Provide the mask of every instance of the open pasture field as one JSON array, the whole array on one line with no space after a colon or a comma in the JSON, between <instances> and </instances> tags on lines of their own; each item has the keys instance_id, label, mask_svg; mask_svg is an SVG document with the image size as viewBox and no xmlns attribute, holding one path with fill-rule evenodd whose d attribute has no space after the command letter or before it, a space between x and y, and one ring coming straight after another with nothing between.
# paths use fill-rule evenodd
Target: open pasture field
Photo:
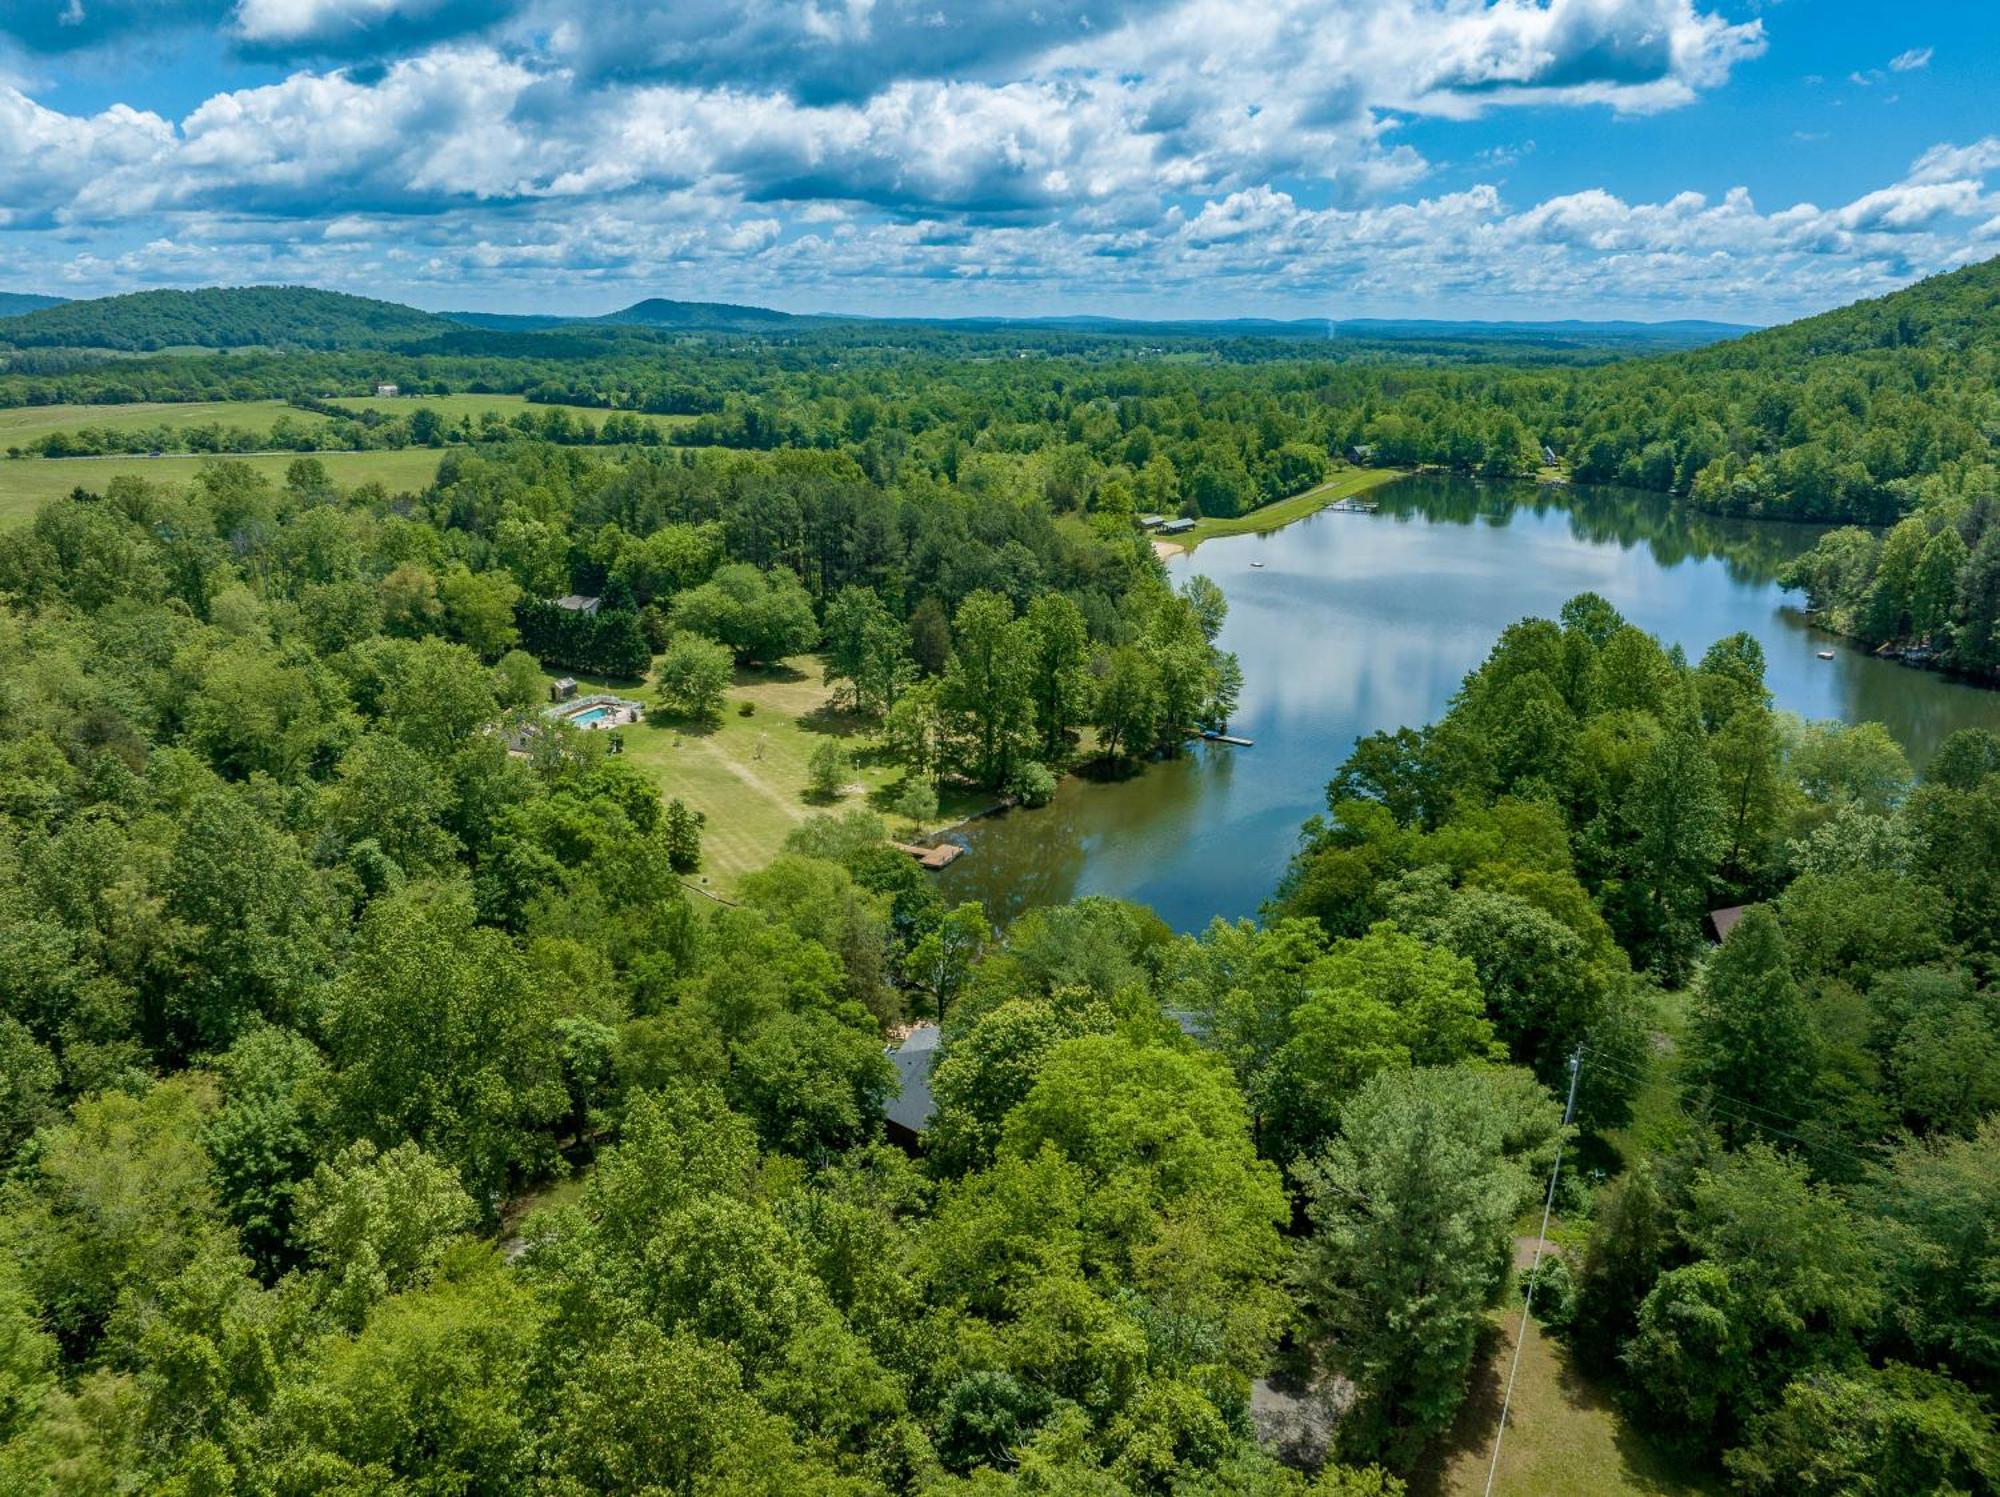
<instances>
[{"instance_id":1,"label":"open pasture field","mask_svg":"<svg viewBox=\"0 0 2000 1497\"><path fill-rule=\"evenodd\" d=\"M524 411L536 415L554 409L564 410L579 419L598 425L615 412L603 408L529 401L520 395L463 393L446 395L401 395L394 397L330 397L332 403L352 410L376 410L385 414L407 416L424 407L431 408L452 424L467 416L476 423L482 414L492 410L507 420ZM682 415L632 413L664 430L690 423L694 418Z\"/></svg>"},{"instance_id":2,"label":"open pasture field","mask_svg":"<svg viewBox=\"0 0 2000 1497\"><path fill-rule=\"evenodd\" d=\"M193 477L210 457L199 455L170 455L157 458L125 455L101 458L32 459L0 459L0 527L26 522L42 502L67 494L79 486L98 491L116 475L129 472L162 483L183 482ZM359 452L277 453L229 459L246 463L276 481L281 481L289 464L302 455L320 459L334 482L345 487L377 480L392 492L425 488L434 477L443 452L427 448Z\"/></svg>"},{"instance_id":3,"label":"open pasture field","mask_svg":"<svg viewBox=\"0 0 2000 1497\"><path fill-rule=\"evenodd\" d=\"M125 404L53 404L0 409L0 450L26 445L52 434L91 428L121 432L166 427L178 429L210 425L268 433L279 417L289 415L297 425L311 426L326 419L293 407L281 400L170 402L144 402Z\"/></svg>"}]
</instances>

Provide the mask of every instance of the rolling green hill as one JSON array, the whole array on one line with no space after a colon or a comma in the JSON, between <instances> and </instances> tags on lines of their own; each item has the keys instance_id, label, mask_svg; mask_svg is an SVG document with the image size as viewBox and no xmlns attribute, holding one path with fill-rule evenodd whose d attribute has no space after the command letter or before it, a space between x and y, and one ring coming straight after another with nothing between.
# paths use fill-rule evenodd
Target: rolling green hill
<instances>
[{"instance_id":1,"label":"rolling green hill","mask_svg":"<svg viewBox=\"0 0 2000 1497\"><path fill-rule=\"evenodd\" d=\"M68 347L144 351L187 346L223 349L263 346L332 349L392 344L453 329L448 320L403 305L310 288L285 286L148 291L57 305L0 320L0 344L24 348Z\"/></svg>"}]
</instances>

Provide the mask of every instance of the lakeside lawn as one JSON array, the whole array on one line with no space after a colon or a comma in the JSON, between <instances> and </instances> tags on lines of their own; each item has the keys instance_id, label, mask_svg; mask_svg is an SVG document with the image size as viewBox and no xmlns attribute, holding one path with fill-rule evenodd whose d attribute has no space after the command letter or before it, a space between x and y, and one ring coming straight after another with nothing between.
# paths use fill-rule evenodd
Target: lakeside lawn
<instances>
[{"instance_id":1,"label":"lakeside lawn","mask_svg":"<svg viewBox=\"0 0 2000 1497\"><path fill-rule=\"evenodd\" d=\"M0 459L0 526L25 523L41 503L67 495L78 486L98 492L114 477L127 472L161 483L187 482L213 455L172 455L155 458L123 455L103 458ZM356 452L279 453L228 458L246 463L276 482L282 482L288 465L303 455L320 459L334 483L347 487L378 480L391 492L420 490L431 484L445 450L426 448Z\"/></svg>"},{"instance_id":2,"label":"lakeside lawn","mask_svg":"<svg viewBox=\"0 0 2000 1497\"><path fill-rule=\"evenodd\" d=\"M702 868L693 881L726 895L741 875L765 865L780 852L786 835L809 816L867 805L904 775L880 748L873 725L834 708L819 658L798 655L769 670L737 670L722 717L712 726L651 719L622 729L625 759L648 772L665 796L677 797L704 815ZM845 793L829 804L807 799L810 757L829 738L840 743L852 762ZM578 675L579 696L601 691L652 704L652 685ZM941 825L979 809L985 800L975 795L946 796L938 819ZM904 828L884 813L892 834ZM744 702L754 707L752 716L740 715Z\"/></svg>"},{"instance_id":3,"label":"lakeside lawn","mask_svg":"<svg viewBox=\"0 0 2000 1497\"><path fill-rule=\"evenodd\" d=\"M1407 475L1400 469L1369 468L1341 470L1316 487L1234 518L1203 518L1192 531L1162 540L1167 544L1191 551L1204 540L1233 535L1259 533L1277 529L1303 518L1332 503L1361 495Z\"/></svg>"}]
</instances>

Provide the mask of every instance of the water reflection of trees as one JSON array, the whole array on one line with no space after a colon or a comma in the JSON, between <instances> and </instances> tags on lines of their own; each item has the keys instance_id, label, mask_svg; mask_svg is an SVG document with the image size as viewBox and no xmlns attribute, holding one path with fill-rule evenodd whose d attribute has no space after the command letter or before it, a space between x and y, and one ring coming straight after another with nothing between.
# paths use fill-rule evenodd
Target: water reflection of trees
<instances>
[{"instance_id":1,"label":"water reflection of trees","mask_svg":"<svg viewBox=\"0 0 2000 1497\"><path fill-rule=\"evenodd\" d=\"M1567 514L1572 535L1582 541L1628 548L1642 544L1662 568L1714 558L1722 561L1732 581L1754 585L1772 581L1785 563L1813 545L1822 527L1707 515L1658 493L1607 486L1546 486L1520 482L1471 480L1457 475L1415 475L1375 492L1383 514L1441 523L1506 525L1518 511L1541 517L1554 513Z\"/></svg>"},{"instance_id":2,"label":"water reflection of trees","mask_svg":"<svg viewBox=\"0 0 2000 1497\"><path fill-rule=\"evenodd\" d=\"M1087 860L1075 785L1065 784L1046 807L1005 811L964 828L969 852L940 875L940 892L947 901L979 900L991 921L1003 928L1030 907L1068 902L1075 897Z\"/></svg>"}]
</instances>

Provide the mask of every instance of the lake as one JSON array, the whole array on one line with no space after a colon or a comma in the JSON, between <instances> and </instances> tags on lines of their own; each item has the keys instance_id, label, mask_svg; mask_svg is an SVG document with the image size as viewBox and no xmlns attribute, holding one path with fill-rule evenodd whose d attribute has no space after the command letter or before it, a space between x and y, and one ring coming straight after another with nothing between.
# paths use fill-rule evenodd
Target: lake
<instances>
[{"instance_id":1,"label":"lake","mask_svg":"<svg viewBox=\"0 0 2000 1497\"><path fill-rule=\"evenodd\" d=\"M1776 706L1808 717L1882 721L1919 766L1949 732L1972 725L2000 729L2000 695L1884 660L1807 626L1799 600L1772 580L1784 563L1815 543L1818 527L1692 516L1659 496L1612 489L1558 489L1423 475L1375 491L1377 515L1322 512L1274 532L1212 540L1168 563L1175 581L1203 573L1222 586L1231 607L1219 644L1239 654L1246 682L1231 732L1256 740L1252 749L1204 744L1119 782L1066 778L1049 807L988 817L963 829L971 852L940 876L947 899L980 899L1003 924L1027 907L1097 893L1144 902L1182 931L1254 913L1282 874L1304 819L1324 809L1324 785L1362 734L1433 721L1507 625L1530 614L1553 618L1564 600L1586 590L1603 594L1633 623L1698 659L1712 641L1742 629L1761 641Z\"/></svg>"}]
</instances>

